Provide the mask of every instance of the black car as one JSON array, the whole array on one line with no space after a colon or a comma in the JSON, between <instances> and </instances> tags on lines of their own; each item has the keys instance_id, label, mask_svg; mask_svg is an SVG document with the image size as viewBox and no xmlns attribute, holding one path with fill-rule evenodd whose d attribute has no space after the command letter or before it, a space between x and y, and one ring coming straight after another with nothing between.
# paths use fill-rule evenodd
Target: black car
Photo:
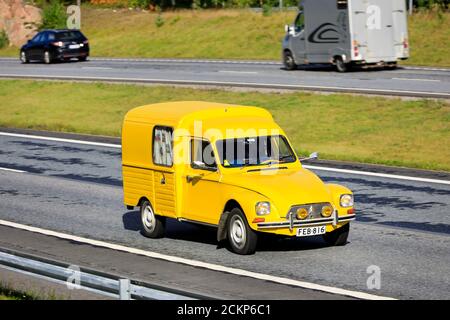
<instances>
[{"instance_id":1,"label":"black car","mask_svg":"<svg viewBox=\"0 0 450 320\"><path fill-rule=\"evenodd\" d=\"M21 48L20 53L20 59L23 63L27 63L32 60L38 60L43 61L48 64L54 61L62 61L69 60L72 58L76 58L80 61L85 61L89 55L89 43L87 38L78 30L45 30L38 33Z\"/></svg>"}]
</instances>

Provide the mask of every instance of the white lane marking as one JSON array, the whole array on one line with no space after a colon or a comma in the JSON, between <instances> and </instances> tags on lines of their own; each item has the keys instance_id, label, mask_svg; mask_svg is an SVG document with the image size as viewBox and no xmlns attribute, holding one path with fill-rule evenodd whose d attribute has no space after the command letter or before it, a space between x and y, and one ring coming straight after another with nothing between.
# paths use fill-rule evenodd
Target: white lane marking
<instances>
[{"instance_id":1,"label":"white lane marking","mask_svg":"<svg viewBox=\"0 0 450 320\"><path fill-rule=\"evenodd\" d=\"M450 181L433 179L407 176L396 175L371 172L363 171L352 170L332 168L317 166L303 165L304 168L315 170L329 171L341 173L360 175L380 177L394 179L414 181L441 184L450 185Z\"/></svg>"},{"instance_id":2,"label":"white lane marking","mask_svg":"<svg viewBox=\"0 0 450 320\"><path fill-rule=\"evenodd\" d=\"M441 80L432 79L428 79L412 78L392 78L392 80L410 81L415 81L432 82L441 82Z\"/></svg>"},{"instance_id":3,"label":"white lane marking","mask_svg":"<svg viewBox=\"0 0 450 320\"><path fill-rule=\"evenodd\" d=\"M0 132L0 136L6 136L23 138L28 139L34 139L51 141L71 143L88 145L99 146L113 148L121 148L121 145L105 143L94 142L81 140L67 139L50 137L38 136L34 135L20 134L4 132Z\"/></svg>"},{"instance_id":4,"label":"white lane marking","mask_svg":"<svg viewBox=\"0 0 450 320\"><path fill-rule=\"evenodd\" d=\"M45 229L16 223L4 220L0 220L0 225L2 225L58 238L110 249L149 257L153 258L207 269L242 276L288 285L340 295L352 297L360 299L375 300L396 300L392 298L367 293L343 289L327 286L286 278L279 277L230 267L189 259L144 250L87 238L72 235Z\"/></svg>"},{"instance_id":5,"label":"white lane marking","mask_svg":"<svg viewBox=\"0 0 450 320\"><path fill-rule=\"evenodd\" d=\"M8 168L0 167L0 170L12 172L19 173L26 173L26 171L13 169Z\"/></svg>"},{"instance_id":6,"label":"white lane marking","mask_svg":"<svg viewBox=\"0 0 450 320\"><path fill-rule=\"evenodd\" d=\"M177 80L150 78L133 78L111 77L70 76L64 76L60 75L56 76L39 75L0 74L0 77L7 78L41 79L64 80L98 81L113 82L151 83L168 84L199 85L237 86L244 87L251 87L275 89L273 88L304 90L324 90L338 92L346 92L372 94L376 93L379 94L406 95L415 95L431 97L441 97L450 98L450 93L446 93L419 91L380 89L344 87L323 86L303 85L257 83L251 82L216 81L196 80Z\"/></svg>"},{"instance_id":7,"label":"white lane marking","mask_svg":"<svg viewBox=\"0 0 450 320\"><path fill-rule=\"evenodd\" d=\"M399 175L387 174L373 172L361 171L342 169L327 167L317 166L303 165L303 167L308 169L328 171L342 173L361 175L380 177L393 179L408 180L413 181L433 183L444 184L450 185L450 181L444 180L433 179ZM5 136L34 139L45 140L70 143L90 145L100 146L120 149L121 145L117 144L113 144L93 142L81 140L66 139L49 137L32 135L3 132L0 132L0 136Z\"/></svg>"},{"instance_id":8,"label":"white lane marking","mask_svg":"<svg viewBox=\"0 0 450 320\"><path fill-rule=\"evenodd\" d=\"M82 67L82 69L86 69L97 70L111 70L114 68L108 67Z\"/></svg>"},{"instance_id":9,"label":"white lane marking","mask_svg":"<svg viewBox=\"0 0 450 320\"><path fill-rule=\"evenodd\" d=\"M258 72L248 71L241 71L225 70L221 70L217 72L220 73L224 73L241 74L258 74Z\"/></svg>"}]
</instances>

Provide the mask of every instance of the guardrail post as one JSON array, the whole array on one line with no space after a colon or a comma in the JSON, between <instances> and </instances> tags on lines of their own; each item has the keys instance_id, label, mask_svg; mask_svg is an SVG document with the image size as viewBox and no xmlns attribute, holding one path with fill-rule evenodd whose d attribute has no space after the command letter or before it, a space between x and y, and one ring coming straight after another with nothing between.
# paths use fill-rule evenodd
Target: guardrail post
<instances>
[{"instance_id":1,"label":"guardrail post","mask_svg":"<svg viewBox=\"0 0 450 320\"><path fill-rule=\"evenodd\" d=\"M119 296L120 300L131 300L130 281L129 279L119 279Z\"/></svg>"}]
</instances>

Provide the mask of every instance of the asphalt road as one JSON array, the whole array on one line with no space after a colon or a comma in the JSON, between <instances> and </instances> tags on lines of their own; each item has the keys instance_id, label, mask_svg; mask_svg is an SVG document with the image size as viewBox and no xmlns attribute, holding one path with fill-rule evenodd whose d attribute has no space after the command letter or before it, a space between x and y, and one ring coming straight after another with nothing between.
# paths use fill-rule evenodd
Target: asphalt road
<instances>
[{"instance_id":1,"label":"asphalt road","mask_svg":"<svg viewBox=\"0 0 450 320\"><path fill-rule=\"evenodd\" d=\"M50 65L39 63L23 64L17 59L0 58L0 77L7 78L18 78L105 81L172 84L235 87L247 87L256 88L345 92L437 98L450 98L450 69L405 67L394 70L363 70L341 74L326 66L305 67L291 72L283 70L282 65L276 62L189 60L163 59L95 59L82 63L77 62L57 63Z\"/></svg>"},{"instance_id":2,"label":"asphalt road","mask_svg":"<svg viewBox=\"0 0 450 320\"><path fill-rule=\"evenodd\" d=\"M330 286L403 299L419 298L432 299L448 299L450 286L450 220L448 212L450 205L450 185L327 172L320 170L316 171L325 181L342 183L354 190L358 216L352 227L349 242L345 247L326 247L320 238L299 239L277 239L261 245L256 254L251 256L239 256L231 253L226 249L217 247L215 231L174 221L169 223L166 238L155 240L145 238L139 234L139 213L125 209L122 202L121 173L120 166L121 158L120 149L60 142L0 136L0 167L18 170L26 172L11 172L0 169L0 219L153 251L170 255ZM377 265L381 271L381 289L369 290L367 286L367 267Z\"/></svg>"}]
</instances>

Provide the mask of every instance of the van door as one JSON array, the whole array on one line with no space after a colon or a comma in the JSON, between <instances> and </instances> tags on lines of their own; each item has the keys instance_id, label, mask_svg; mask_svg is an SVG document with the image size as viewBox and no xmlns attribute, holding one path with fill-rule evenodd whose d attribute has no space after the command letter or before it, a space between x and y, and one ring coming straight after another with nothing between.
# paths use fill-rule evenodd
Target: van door
<instances>
[{"instance_id":1,"label":"van door","mask_svg":"<svg viewBox=\"0 0 450 320\"><path fill-rule=\"evenodd\" d=\"M370 0L360 4L361 7L355 12L358 17L355 22L363 23L364 28L360 25L354 25L353 28L354 33L365 32L366 43L362 45L366 47L366 56L364 57L368 62L387 61L395 60L394 37L393 13L391 0ZM363 16L365 21L360 21Z\"/></svg>"},{"instance_id":2,"label":"van door","mask_svg":"<svg viewBox=\"0 0 450 320\"><path fill-rule=\"evenodd\" d=\"M305 38L304 17L304 13L300 11L295 20L294 25L294 29L290 39L291 43L291 48L292 48L295 59L298 64L303 63L306 58L306 45Z\"/></svg>"},{"instance_id":3,"label":"van door","mask_svg":"<svg viewBox=\"0 0 450 320\"><path fill-rule=\"evenodd\" d=\"M175 179L173 165L173 139L172 141L173 128L162 126L155 126L153 130L153 151L152 155L153 159L153 164L160 168L153 171L154 200L152 204L156 213L162 215L170 217L176 217L175 184Z\"/></svg>"},{"instance_id":4,"label":"van door","mask_svg":"<svg viewBox=\"0 0 450 320\"><path fill-rule=\"evenodd\" d=\"M194 221L210 224L217 225L219 221L223 208L222 195L220 185L220 174L215 159L212 145L208 140L197 138L192 138L190 142L190 164L186 164L186 169L182 177L183 193L182 209L181 210L182 215L181 218Z\"/></svg>"}]
</instances>

